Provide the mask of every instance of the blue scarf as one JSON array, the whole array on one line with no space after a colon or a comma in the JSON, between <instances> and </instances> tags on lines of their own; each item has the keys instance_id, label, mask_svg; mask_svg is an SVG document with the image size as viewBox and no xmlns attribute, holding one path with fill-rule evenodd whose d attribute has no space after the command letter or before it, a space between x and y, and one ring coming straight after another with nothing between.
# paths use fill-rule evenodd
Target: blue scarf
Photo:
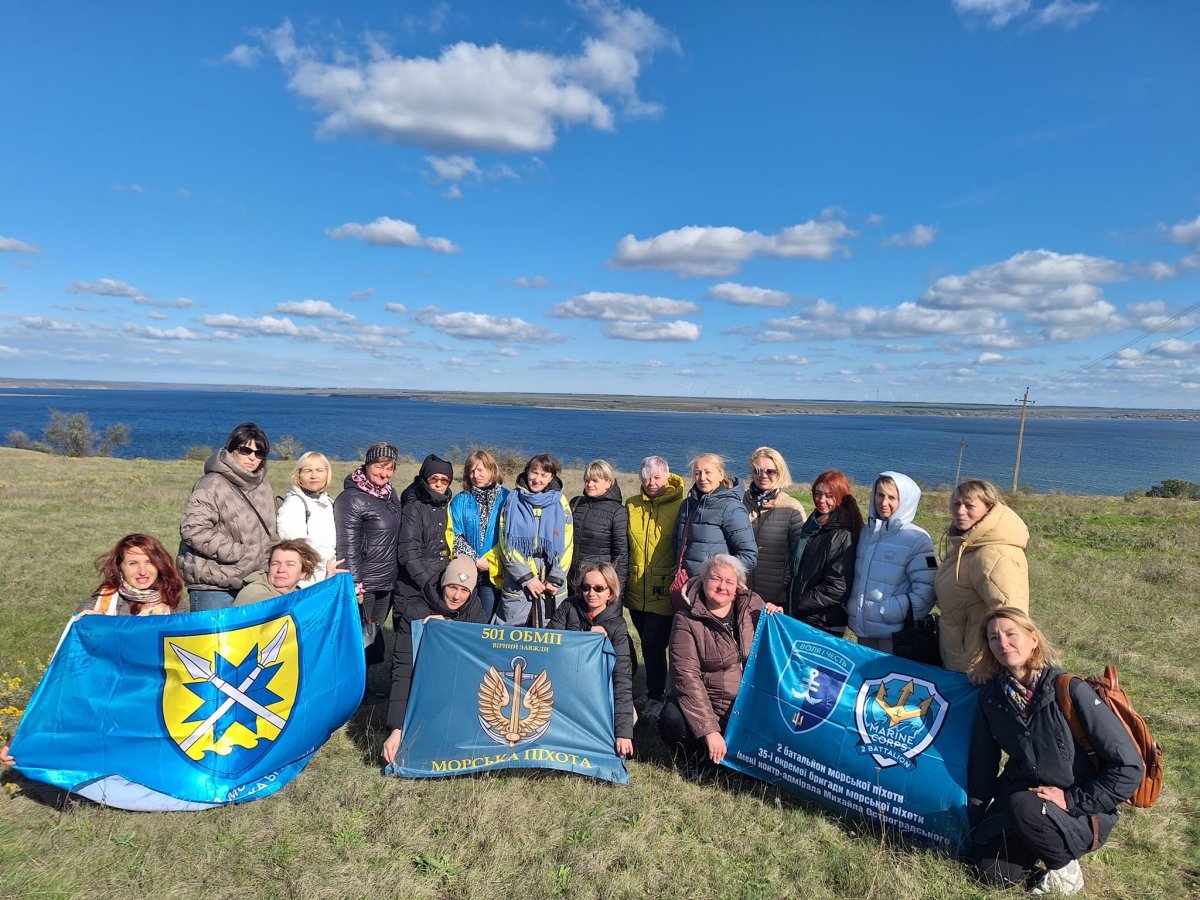
<instances>
[{"instance_id":1,"label":"blue scarf","mask_svg":"<svg viewBox=\"0 0 1200 900\"><path fill-rule=\"evenodd\" d=\"M461 532L467 543L475 552L477 560L486 554L494 544L499 510L503 505L508 491L498 484L482 489L473 486L461 495L464 499L452 507L461 524Z\"/></svg>"},{"instance_id":2,"label":"blue scarf","mask_svg":"<svg viewBox=\"0 0 1200 900\"><path fill-rule=\"evenodd\" d=\"M562 505L561 483L557 478L541 493L530 493L520 478L516 489L509 492L505 507L505 543L521 557L531 558L537 553L545 558L548 570L557 566L565 551L565 516ZM541 510L540 516L534 514L535 509Z\"/></svg>"}]
</instances>

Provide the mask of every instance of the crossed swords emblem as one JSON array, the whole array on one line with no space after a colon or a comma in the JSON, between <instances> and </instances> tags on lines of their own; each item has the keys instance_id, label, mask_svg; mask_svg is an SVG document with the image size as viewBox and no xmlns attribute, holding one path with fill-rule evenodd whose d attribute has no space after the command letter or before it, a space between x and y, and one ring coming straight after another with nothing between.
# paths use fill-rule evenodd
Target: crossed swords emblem
<instances>
[{"instance_id":1,"label":"crossed swords emblem","mask_svg":"<svg viewBox=\"0 0 1200 900\"><path fill-rule=\"evenodd\" d=\"M183 665L191 678L210 683L227 698L179 745L185 753L212 729L217 721L236 703L282 729L286 720L251 698L245 692L251 689L263 670L275 662L281 650L289 626L286 620L276 635L259 653L257 665L237 687L216 676L211 661L188 651L173 643L167 642Z\"/></svg>"}]
</instances>

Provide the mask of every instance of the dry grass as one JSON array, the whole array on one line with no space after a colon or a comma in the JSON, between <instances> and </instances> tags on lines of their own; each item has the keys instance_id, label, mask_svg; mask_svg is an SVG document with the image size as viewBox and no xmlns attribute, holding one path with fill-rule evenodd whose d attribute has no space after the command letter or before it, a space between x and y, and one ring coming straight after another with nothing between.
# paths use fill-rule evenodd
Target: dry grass
<instances>
[{"instance_id":1,"label":"dry grass","mask_svg":"<svg viewBox=\"0 0 1200 900\"><path fill-rule=\"evenodd\" d=\"M837 817L759 783L727 772L693 784L669 767L653 729L639 724L629 786L617 787L559 773L517 772L429 781L384 779L377 765L384 709L365 706L289 787L266 801L194 814L133 814L65 800L7 772L0 798L0 896L339 897L370 896L490 898L509 895L614 898L671 897L991 897L952 859ZM1157 809L1126 814L1108 847L1084 861L1091 897L1180 897L1200 895L1200 704L1196 699L1200 637L1200 503L1022 494L1014 502L1035 534L1030 554L1036 613L1080 672L1114 660L1168 754L1167 785ZM0 672L23 680L8 696L20 706L69 613L95 584L91 560L129 530L149 530L174 548L182 504L201 467L196 463L53 458L0 448ZM945 526L946 493L927 493L920 522L934 534ZM272 463L273 481L281 493L290 464ZM401 466L396 483L410 481L416 465ZM622 475L622 490L636 489L636 476ZM579 471L566 476L569 491L582 483ZM353 464L337 463L337 485Z\"/></svg>"}]
</instances>

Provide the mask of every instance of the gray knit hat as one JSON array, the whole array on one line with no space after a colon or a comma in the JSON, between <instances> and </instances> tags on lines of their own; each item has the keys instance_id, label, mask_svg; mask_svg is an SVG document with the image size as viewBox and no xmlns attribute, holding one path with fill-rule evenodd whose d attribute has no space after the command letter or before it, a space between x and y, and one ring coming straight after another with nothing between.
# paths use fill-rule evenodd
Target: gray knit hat
<instances>
[{"instance_id":1,"label":"gray knit hat","mask_svg":"<svg viewBox=\"0 0 1200 900\"><path fill-rule=\"evenodd\" d=\"M385 443L380 443L372 446L366 451L364 463L367 465L382 459L390 460L394 462L398 460L398 450L392 445Z\"/></svg>"},{"instance_id":2,"label":"gray knit hat","mask_svg":"<svg viewBox=\"0 0 1200 900\"><path fill-rule=\"evenodd\" d=\"M443 588L449 584L456 584L464 586L473 592L477 584L478 572L475 561L468 556L460 556L451 560L443 574L440 584Z\"/></svg>"}]
</instances>

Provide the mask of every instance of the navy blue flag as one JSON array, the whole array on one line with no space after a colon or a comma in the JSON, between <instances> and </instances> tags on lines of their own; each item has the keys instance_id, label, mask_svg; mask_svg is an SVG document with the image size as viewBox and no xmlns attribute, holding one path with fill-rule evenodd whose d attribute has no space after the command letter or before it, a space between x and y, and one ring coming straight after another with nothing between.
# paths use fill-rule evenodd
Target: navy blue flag
<instances>
[{"instance_id":1,"label":"navy blue flag","mask_svg":"<svg viewBox=\"0 0 1200 900\"><path fill-rule=\"evenodd\" d=\"M762 615L727 731L727 766L822 803L836 811L873 819L925 841L951 848L961 847L967 838L966 781L970 739L978 693L964 675L894 657L836 637L781 614Z\"/></svg>"},{"instance_id":2,"label":"navy blue flag","mask_svg":"<svg viewBox=\"0 0 1200 900\"><path fill-rule=\"evenodd\" d=\"M346 722L360 705L366 673L359 616L351 575L339 575L306 589L247 606L204 612L148 617L83 616L69 626L18 728L10 750L22 775L112 806L138 810L192 810L260 798L276 791L297 775L334 730Z\"/></svg>"},{"instance_id":3,"label":"navy blue flag","mask_svg":"<svg viewBox=\"0 0 1200 900\"><path fill-rule=\"evenodd\" d=\"M610 640L598 633L480 625L433 620L426 624L413 622L414 676L396 763L389 771L405 777L438 777L507 768L535 767L565 770L623 784L629 779L622 759L615 754L612 678L615 656Z\"/></svg>"}]
</instances>

